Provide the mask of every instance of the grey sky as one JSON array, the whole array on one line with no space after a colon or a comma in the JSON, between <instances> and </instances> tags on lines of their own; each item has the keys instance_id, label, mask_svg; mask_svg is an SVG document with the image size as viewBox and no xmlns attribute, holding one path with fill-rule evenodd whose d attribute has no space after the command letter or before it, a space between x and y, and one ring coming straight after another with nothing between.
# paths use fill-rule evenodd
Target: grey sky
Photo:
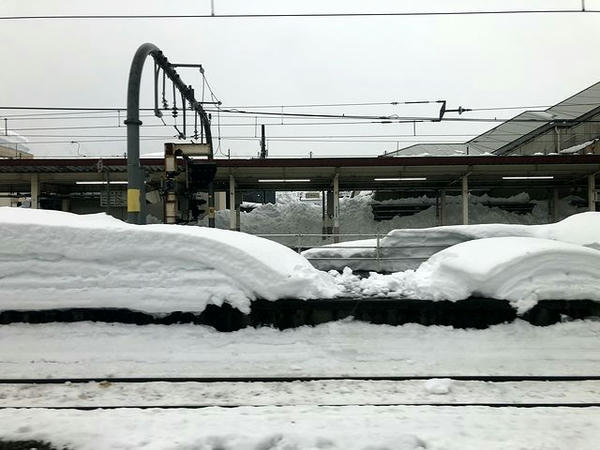
<instances>
[{"instance_id":1,"label":"grey sky","mask_svg":"<svg viewBox=\"0 0 600 450\"><path fill-rule=\"evenodd\" d=\"M125 107L126 82L131 59L138 45L148 41L157 44L173 62L202 63L212 87L225 106L397 101L446 99L451 107L484 107L534 105L551 105L600 80L600 60L595 56L600 43L598 29L600 14L483 16L236 19L13 21L0 23L0 57L4 64L0 76L0 105ZM273 12L448 10L468 9L579 8L581 0L507 1L369 1L263 1L215 0L216 13ZM0 3L0 16L35 14L209 14L211 1L60 1L31 1L5 0ZM283 155L374 155L418 142L459 142L470 136L413 137L348 139L398 141L394 142L298 142L268 141L271 156ZM84 143L96 136L125 136L125 128L115 129L22 131L31 141L30 148L38 155L73 155L76 144L35 144L35 141L81 141L80 151L88 155L123 154L126 143ZM403 135L412 133L412 125L364 125L267 126L268 137L321 136ZM258 150L257 140L230 140L226 137L254 137L254 127L231 127L226 124L254 123L254 118L221 118L221 152L231 149L232 156L253 156ZM117 125L117 117L93 120L8 120L9 128ZM417 131L424 134L478 134L494 124L466 123L418 124ZM413 114L405 108L360 106L305 111L356 114ZM146 70L142 104L151 107L151 70ZM201 85L199 74L193 70L181 70L182 78L196 87L197 94ZM465 117L511 117L521 111L471 113ZM142 142L142 152L161 152L163 140ZM142 135L173 136L174 129L146 128ZM600 9L600 1L586 0L587 9ZM146 118L144 124L160 124L156 118ZM0 118L18 113L14 111L0 111ZM217 119L213 117L214 132L217 136ZM282 123L278 118L265 123Z\"/></svg>"}]
</instances>

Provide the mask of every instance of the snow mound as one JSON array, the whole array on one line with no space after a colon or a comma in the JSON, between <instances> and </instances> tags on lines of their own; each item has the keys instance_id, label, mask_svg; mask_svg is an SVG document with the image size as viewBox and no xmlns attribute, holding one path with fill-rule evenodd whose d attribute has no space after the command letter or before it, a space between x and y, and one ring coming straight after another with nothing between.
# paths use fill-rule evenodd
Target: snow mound
<instances>
[{"instance_id":1,"label":"snow mound","mask_svg":"<svg viewBox=\"0 0 600 450\"><path fill-rule=\"evenodd\" d=\"M579 245L546 239L519 237L502 237L474 240L455 245L434 255L417 270L408 280L408 284L413 284L412 289L421 298L459 300L474 296L509 300L521 313L532 307L539 300L559 299L564 300L581 299L600 300L600 251Z\"/></svg>"},{"instance_id":2,"label":"snow mound","mask_svg":"<svg viewBox=\"0 0 600 450\"><path fill-rule=\"evenodd\" d=\"M2 207L0 211L0 228L2 232L0 243L0 309L40 309L70 307L122 307L156 313L175 311L203 311L208 304L228 303L243 311L249 311L249 301L256 298L271 300L283 298L325 298L335 296L339 289L329 276L313 268L306 259L280 244L248 234L208 228L167 225L130 225L104 214L78 215L63 212Z\"/></svg>"},{"instance_id":3,"label":"snow mound","mask_svg":"<svg viewBox=\"0 0 600 450\"><path fill-rule=\"evenodd\" d=\"M409 246L449 246L475 239L516 236L549 239L574 243L600 249L600 212L586 212L570 216L559 222L539 225L498 224L456 225L417 229L405 229L393 230L382 239L382 246L394 247L398 245Z\"/></svg>"},{"instance_id":4,"label":"snow mound","mask_svg":"<svg viewBox=\"0 0 600 450\"><path fill-rule=\"evenodd\" d=\"M444 395L450 393L452 389L453 380L448 378L435 378L427 380L424 384L424 388L427 393L437 395Z\"/></svg>"},{"instance_id":5,"label":"snow mound","mask_svg":"<svg viewBox=\"0 0 600 450\"><path fill-rule=\"evenodd\" d=\"M362 278L353 274L351 269L347 268L340 274L334 271L330 272L346 295L356 297L407 298L440 301L444 300L455 301L466 299L472 296L496 299L509 300L518 312L522 313L533 307L540 300L591 300L600 301L600 251L590 247L547 239L520 237L498 237L473 240L458 244L439 252L430 258L415 271L411 270L384 275L372 272L368 278Z\"/></svg>"},{"instance_id":6,"label":"snow mound","mask_svg":"<svg viewBox=\"0 0 600 450\"><path fill-rule=\"evenodd\" d=\"M600 250L600 212L585 212L570 216L560 222L540 225L497 224L455 225L416 229L401 229L393 230L380 240L379 264L376 260L376 240L349 241L325 246L304 251L302 255L311 260L314 266L322 270L336 269L340 270L347 265L354 270L378 270L394 272L418 268L424 261L438 252L454 245L472 240L496 237L524 237L548 239L577 244Z\"/></svg>"}]
</instances>

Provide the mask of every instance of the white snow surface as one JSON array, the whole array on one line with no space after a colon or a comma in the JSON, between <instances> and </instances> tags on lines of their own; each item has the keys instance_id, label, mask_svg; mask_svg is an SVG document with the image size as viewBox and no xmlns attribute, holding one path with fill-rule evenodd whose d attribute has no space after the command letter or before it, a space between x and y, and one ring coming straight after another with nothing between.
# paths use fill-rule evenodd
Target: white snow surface
<instances>
[{"instance_id":1,"label":"white snow surface","mask_svg":"<svg viewBox=\"0 0 600 450\"><path fill-rule=\"evenodd\" d=\"M557 223L535 225L513 224L484 224L441 226L428 228L396 229L383 236L379 243L381 262L374 261L375 255L376 240L358 240L332 244L307 250L302 253L307 259L311 260L315 266L323 270L335 269L340 270L346 265L355 270L376 270L380 266L384 271L393 272L417 268L432 255L448 247L471 240L495 237L513 237L517 236L539 238L568 242L600 249L600 212L585 212L570 216ZM371 260L352 259L354 258L371 258Z\"/></svg>"},{"instance_id":2,"label":"white snow surface","mask_svg":"<svg viewBox=\"0 0 600 450\"><path fill-rule=\"evenodd\" d=\"M585 213L572 216L556 224L530 226L498 224L441 227L428 229L392 231L385 239L395 245L408 241L410 245L455 244L433 255L415 271L409 270L388 275L372 274L367 278L359 278L346 268L342 274L318 271L302 256L273 241L242 233L194 226L148 225L142 226L127 224L103 214L85 216L55 211L0 207L0 225L3 235L0 245L0 304L2 309L39 309L77 307L121 307L153 313L180 311L203 311L207 304L227 303L247 313L252 299L313 298L332 298L338 296L364 296L457 301L472 296L509 300L521 313L532 307L540 300L600 299L600 213ZM370 241L358 241L363 246Z\"/></svg>"},{"instance_id":3,"label":"white snow surface","mask_svg":"<svg viewBox=\"0 0 600 450\"><path fill-rule=\"evenodd\" d=\"M210 303L219 305L226 302L243 311L248 311L250 300L258 297L271 300L282 298L312 298L331 297L340 290L329 276L313 268L306 259L286 247L269 240L242 233L200 227L163 225L130 225L104 214L78 215L55 211L0 207L0 295L3 309L33 309L75 307L124 307L158 313L180 310L201 311Z\"/></svg>"},{"instance_id":4,"label":"white snow surface","mask_svg":"<svg viewBox=\"0 0 600 450\"><path fill-rule=\"evenodd\" d=\"M346 234L365 234L364 238L372 238L376 234L384 235L392 230L433 227L438 224L435 208L435 199L424 197L375 202L371 192L363 191L358 196L340 198L340 232ZM276 204L264 204L249 212L240 212L241 230L252 234L293 233L310 234L314 233L318 234L322 233L322 207L320 202L301 201L298 193L278 193ZM506 198L497 198L486 196L469 195L469 214L471 223L490 224L496 223L515 224L540 224L547 223L549 217L548 202L531 200L527 194L522 193ZM397 216L389 220L375 221L372 211L372 203L394 203L430 205L427 209L411 216ZM448 224L462 224L461 196L449 196L446 197ZM494 205L498 203L526 203L531 201L535 205L531 214L519 214L506 211ZM574 197L565 197L560 199L557 206L559 219L587 210L570 205ZM229 229L230 210L221 210L216 213L216 228ZM320 238L313 240L305 237L302 242L305 246L321 245ZM207 226L207 217L200 223ZM349 240L362 239L357 236ZM297 240L289 243L295 245Z\"/></svg>"},{"instance_id":5,"label":"white snow surface","mask_svg":"<svg viewBox=\"0 0 600 450\"><path fill-rule=\"evenodd\" d=\"M600 362L598 343L600 336L600 321L572 321L539 328L517 319L514 323L497 325L481 330L411 324L392 326L343 321L280 331L271 328L245 329L229 333L221 333L207 326L189 325L135 325L96 323L13 324L0 326L0 372L4 378L132 377L339 376L422 376L444 378L459 375L597 375Z\"/></svg>"},{"instance_id":6,"label":"white snow surface","mask_svg":"<svg viewBox=\"0 0 600 450\"><path fill-rule=\"evenodd\" d=\"M522 313L535 305L537 300L550 299L581 299L600 300L600 251L579 245L545 239L518 237L503 237L473 240L455 245L434 255L414 272L408 272L408 282L420 298L458 300L474 296L509 300Z\"/></svg>"},{"instance_id":7,"label":"white snow surface","mask_svg":"<svg viewBox=\"0 0 600 450\"><path fill-rule=\"evenodd\" d=\"M600 212L584 212L572 215L556 223L536 225L512 224L495 223L491 224L458 225L416 229L399 229L389 232L382 240L382 246L402 245L409 246L423 245L448 246L475 239L515 236L548 239L588 246L600 249Z\"/></svg>"},{"instance_id":8,"label":"white snow surface","mask_svg":"<svg viewBox=\"0 0 600 450\"><path fill-rule=\"evenodd\" d=\"M418 406L380 407L367 406L323 407L311 406L275 407L206 408L199 410L129 409L82 411L66 410L1 410L0 415L4 438L13 439L36 439L49 441L56 445L82 450L124 449L175 450L193 449L248 450L460 450L471 449L504 450L508 449L559 450L566 449L595 450L600 439L600 408L543 408L436 407Z\"/></svg>"},{"instance_id":9,"label":"white snow surface","mask_svg":"<svg viewBox=\"0 0 600 450\"><path fill-rule=\"evenodd\" d=\"M567 148L560 150L560 152L558 153L565 154L570 154L575 153L585 148L598 141L598 139L594 139Z\"/></svg>"},{"instance_id":10,"label":"white snow surface","mask_svg":"<svg viewBox=\"0 0 600 450\"><path fill-rule=\"evenodd\" d=\"M595 449L600 438L600 408L444 406L418 406L420 402L448 405L469 402L550 404L596 402L600 395L600 382L519 382L495 383L460 381L444 378L406 381L367 381L349 380L267 383L77 383L58 385L2 385L0 391L3 406L37 408L0 410L0 436L6 440L39 440L83 450L126 449L220 449L224 450L295 449L484 449ZM600 331L600 322L579 321L538 328L522 322L500 325L484 330L458 330L446 327L368 325L348 321L284 331L267 329L222 333L198 325L142 326L82 323L34 325L18 324L0 326L0 370L4 376L97 376L110 370L113 376L303 375L448 375L458 374L531 375L594 375L600 361L596 344ZM156 407L88 411L42 409L46 407L100 406L137 406ZM160 408L165 406L237 406L233 408L209 407L197 410ZM395 403L416 403L412 406L380 406Z\"/></svg>"},{"instance_id":11,"label":"white snow surface","mask_svg":"<svg viewBox=\"0 0 600 450\"><path fill-rule=\"evenodd\" d=\"M535 306L538 300L600 300L600 251L589 247L544 239L516 237L505 237L474 240L455 245L435 254L415 271L411 270L389 274L370 273L368 278L356 277L348 267L340 274L334 271L330 272L345 291L346 295L360 297L365 296L458 301L473 296L508 300L520 314Z\"/></svg>"},{"instance_id":12,"label":"white snow surface","mask_svg":"<svg viewBox=\"0 0 600 450\"><path fill-rule=\"evenodd\" d=\"M533 403L544 405L555 403L600 403L600 380L570 381L512 381L508 382L464 381L447 378L433 378L424 380L334 380L245 382L239 381L201 382L164 382L125 383L106 380L95 382L67 382L60 384L0 384L0 398L4 407L111 407L214 406L232 407L247 406L282 406L319 405L326 406L424 404L496 403L513 404Z\"/></svg>"},{"instance_id":13,"label":"white snow surface","mask_svg":"<svg viewBox=\"0 0 600 450\"><path fill-rule=\"evenodd\" d=\"M600 382L526 382L492 383L449 380L451 375L596 375L600 362L597 343L600 332L600 321L576 321L539 328L520 321L483 330L463 330L441 327L372 325L346 321L280 332L273 329L248 329L233 333L219 333L207 327L190 325L148 326L85 323L63 324L16 324L0 326L0 372L5 377L201 376L372 375L425 375L443 377L419 381L328 381L277 383L96 383L52 385L0 385L0 398L3 406L24 406L38 409L0 409L0 438L7 440L35 439L79 450L130 449L220 449L224 450L343 449L369 450L468 449L595 449L600 438L600 408L532 407L528 408L468 406L370 406L394 402L452 404L468 402L515 403L561 403L598 402ZM132 406L157 406L150 409L126 409L82 411L42 409L48 406ZM160 406L209 405L254 405L231 408L164 409Z\"/></svg>"}]
</instances>

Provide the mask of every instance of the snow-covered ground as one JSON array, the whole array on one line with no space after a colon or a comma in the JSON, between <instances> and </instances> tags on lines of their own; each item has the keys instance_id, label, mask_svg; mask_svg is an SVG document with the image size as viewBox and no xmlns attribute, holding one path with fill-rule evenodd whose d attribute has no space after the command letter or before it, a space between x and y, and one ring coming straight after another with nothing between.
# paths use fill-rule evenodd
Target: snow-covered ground
<instances>
[{"instance_id":1,"label":"snow-covered ground","mask_svg":"<svg viewBox=\"0 0 600 450\"><path fill-rule=\"evenodd\" d=\"M0 420L5 438L50 440L57 445L68 445L78 450L135 449L287 450L296 449L400 450L531 449L562 449L595 450L600 439L600 408L579 409L565 408L508 408L466 407L374 407L370 406L336 407L299 406L295 407L272 407L210 408L199 410L129 410L97 411L0 410Z\"/></svg>"},{"instance_id":2,"label":"snow-covered ground","mask_svg":"<svg viewBox=\"0 0 600 450\"><path fill-rule=\"evenodd\" d=\"M97 383L50 385L0 385L0 407L31 407L35 409L0 409L0 440L38 440L78 450L141 449L281 450L286 449L428 450L501 449L595 449L600 438L600 408L538 407L531 408L468 406L370 406L400 403L458 404L463 403L542 404L599 402L600 381L497 383L435 379L406 381L362 381L352 380L258 383ZM187 325L159 326L112 325L85 323L35 325L17 324L0 326L0 371L3 377L220 376L418 375L444 377L451 375L597 375L600 359L596 344L600 335L600 321L577 321L540 328L521 322L496 326L486 330L460 330L444 327L370 325L346 321L293 330L251 329L221 334L207 327ZM52 410L43 407L69 407L77 406L156 406L150 409L123 409L82 411L72 409ZM208 406L202 409L184 409L180 407ZM159 406L180 406L176 409L163 409Z\"/></svg>"},{"instance_id":3,"label":"snow-covered ground","mask_svg":"<svg viewBox=\"0 0 600 450\"><path fill-rule=\"evenodd\" d=\"M600 439L600 408L444 406L372 406L396 403L436 404L483 403L575 403L600 401L600 381L492 383L448 379L460 375L566 376L596 376L600 367L600 321L572 321L539 328L519 320L478 331L410 324L401 326L372 325L349 320L283 331L263 327L222 334L209 327L194 325L131 325L81 322L71 323L0 325L0 373L2 378L227 377L414 376L431 378L419 381L329 381L253 383L99 383L48 385L0 384L0 412L0 440L38 440L79 450L130 449L292 450L297 449L356 449L360 450L409 449L595 449ZM348 271L337 275L316 271L305 258L278 244L246 234L195 227L152 225L141 227L122 223L103 215L77 216L65 213L0 208L0 309L116 306L155 312L179 310L201 311L206 304L228 302L244 311L252 298L312 298L351 294L360 295L456 299L473 293L510 298L522 309L532 306L537 298L596 298L600 276L596 216L584 215L543 230L555 231L517 237L487 237L458 244L436 254L418 270L360 279ZM158 408L83 411L43 409L56 406L153 406ZM200 409L160 409L158 406L206 406Z\"/></svg>"},{"instance_id":4,"label":"snow-covered ground","mask_svg":"<svg viewBox=\"0 0 600 450\"><path fill-rule=\"evenodd\" d=\"M391 326L344 321L281 331L269 328L245 329L230 333L220 333L209 327L193 325L152 325L142 326L98 323L14 324L0 326L0 372L3 378L130 377L317 376L412 376L445 377L455 375L598 375L600 364L598 341L600 337L600 321L576 321L544 327L536 327L522 321L494 326L484 330L465 330L448 327L415 325Z\"/></svg>"},{"instance_id":5,"label":"snow-covered ground","mask_svg":"<svg viewBox=\"0 0 600 450\"><path fill-rule=\"evenodd\" d=\"M271 407L209 408L198 410L125 409L108 411L98 410L93 411L9 410L0 411L0 421L5 439L35 439L52 441L55 445L67 445L78 450L134 449L289 450L345 449L350 450L404 450L529 449L560 450L564 449L595 450L600 439L600 408L516 408L407 406L399 407L349 406L343 407L321 407L315 406Z\"/></svg>"},{"instance_id":6,"label":"snow-covered ground","mask_svg":"<svg viewBox=\"0 0 600 450\"><path fill-rule=\"evenodd\" d=\"M257 383L78 383L55 385L0 385L0 405L4 407L31 407L35 409L0 409L0 440L38 440L79 450L130 449L220 449L224 450L343 449L371 450L422 449L595 449L600 438L600 408L538 407L531 408L468 406L370 406L401 403L448 405L467 403L535 404L600 402L600 381L557 382L477 382L438 378L406 381L369 381L347 380ZM597 375L600 359L596 344L600 335L600 321L577 321L540 328L521 322L495 326L485 330L460 330L444 327L370 325L346 321L293 330L251 329L221 334L207 327L187 325L141 326L82 323L35 325L17 324L0 326L0 372L4 377L253 376L410 375L440 377L463 375ZM79 411L43 409L47 407L152 406L156 408ZM197 410L180 408L208 406Z\"/></svg>"},{"instance_id":7,"label":"snow-covered ground","mask_svg":"<svg viewBox=\"0 0 600 450\"><path fill-rule=\"evenodd\" d=\"M387 381L329 380L278 382L175 382L113 383L107 381L82 383L46 384L0 384L0 398L5 407L144 407L179 406L183 407L220 406L278 406L323 405L335 406L356 405L441 404L548 404L600 403L600 381L594 380L576 381L530 381L508 382L463 381L446 378L424 380Z\"/></svg>"}]
</instances>

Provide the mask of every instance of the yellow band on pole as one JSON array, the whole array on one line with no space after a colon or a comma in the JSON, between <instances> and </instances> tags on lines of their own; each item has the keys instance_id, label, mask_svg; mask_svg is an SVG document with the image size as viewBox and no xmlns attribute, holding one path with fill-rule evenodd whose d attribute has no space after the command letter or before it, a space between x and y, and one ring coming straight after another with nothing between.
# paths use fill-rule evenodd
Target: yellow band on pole
<instances>
[{"instance_id":1,"label":"yellow band on pole","mask_svg":"<svg viewBox=\"0 0 600 450\"><path fill-rule=\"evenodd\" d=\"M140 203L140 189L127 189L127 212L141 212Z\"/></svg>"}]
</instances>

